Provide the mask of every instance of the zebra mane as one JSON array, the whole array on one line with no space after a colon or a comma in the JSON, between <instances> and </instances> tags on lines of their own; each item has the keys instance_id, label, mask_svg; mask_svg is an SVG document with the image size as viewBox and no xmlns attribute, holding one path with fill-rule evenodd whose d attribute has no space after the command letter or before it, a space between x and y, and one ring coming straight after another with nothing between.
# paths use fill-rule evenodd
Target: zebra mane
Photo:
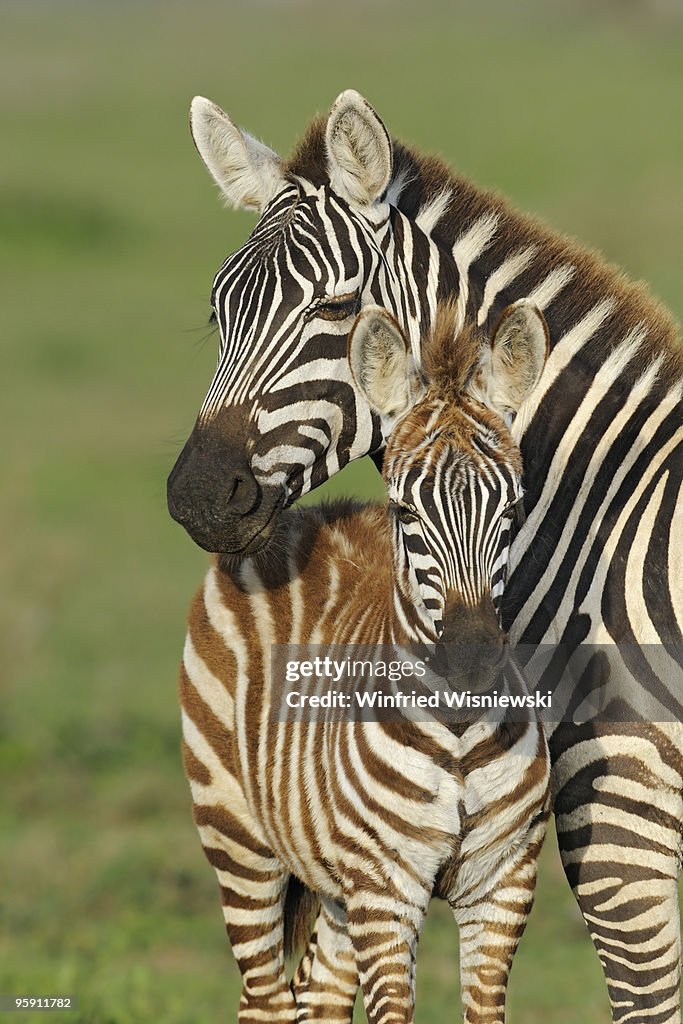
<instances>
[{"instance_id":1,"label":"zebra mane","mask_svg":"<svg viewBox=\"0 0 683 1024\"><path fill-rule=\"evenodd\" d=\"M457 302L447 301L438 303L434 320L422 347L422 372L429 383L452 399L461 395L469 383L479 362L480 353L485 340L483 331L471 323L467 323L458 331L458 313ZM457 344L454 343L457 333Z\"/></svg>"},{"instance_id":2,"label":"zebra mane","mask_svg":"<svg viewBox=\"0 0 683 1024\"><path fill-rule=\"evenodd\" d=\"M300 177L317 186L329 183L330 179L328 171L325 138L326 117L318 115L308 126L304 134L297 142L290 158L284 168L285 173L293 178Z\"/></svg>"},{"instance_id":3,"label":"zebra mane","mask_svg":"<svg viewBox=\"0 0 683 1024\"><path fill-rule=\"evenodd\" d=\"M456 174L437 156L423 154L393 139L393 170L387 193L388 200L407 217L417 222L441 248L452 251L455 242L486 217L497 218L496 240L500 251L515 252L533 246L542 252L545 272L549 274L571 265L575 268L574 279L586 304L610 296L615 302L610 331L603 334L593 347L594 359L600 363L628 332L639 326L646 328L639 343L641 367L657 359L659 380L665 385L678 382L683 374L683 352L679 325L669 310L650 293L645 284L633 281L618 267L610 263L599 253L547 227L539 218L518 212L498 193L479 188L467 179ZM329 182L325 141L326 117L319 116L310 123L285 167L288 176L305 178L317 187ZM576 316L576 290L570 286L555 300L558 322L572 323Z\"/></svg>"}]
</instances>

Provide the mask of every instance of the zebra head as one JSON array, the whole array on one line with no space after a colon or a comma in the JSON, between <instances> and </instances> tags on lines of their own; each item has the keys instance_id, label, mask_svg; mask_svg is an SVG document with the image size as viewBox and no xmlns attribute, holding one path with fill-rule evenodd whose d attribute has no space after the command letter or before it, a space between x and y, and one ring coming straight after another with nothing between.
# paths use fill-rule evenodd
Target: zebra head
<instances>
[{"instance_id":1,"label":"zebra head","mask_svg":"<svg viewBox=\"0 0 683 1024\"><path fill-rule=\"evenodd\" d=\"M393 533L396 611L408 629L424 641L436 643L437 670L471 690L490 688L507 656L507 639L501 628L498 615L515 521L523 522L521 455L504 419L517 410L538 381L547 356L547 330L543 316L535 306L525 301L506 308L490 339L471 326L457 332L457 316L452 304L441 305L423 350L423 365L418 372L399 324L379 307L365 309L355 324L349 342L349 363L360 390L391 430L383 464Z\"/></svg>"},{"instance_id":2,"label":"zebra head","mask_svg":"<svg viewBox=\"0 0 683 1024\"><path fill-rule=\"evenodd\" d=\"M425 229L392 206L392 143L381 120L365 100L352 90L341 94L326 120L315 122L289 164L282 162L270 149L236 127L221 109L201 97L192 101L191 128L198 151L226 199L234 205L257 210L261 217L243 247L227 258L214 279L211 301L221 337L217 368L191 434L167 481L169 510L202 548L240 555L251 554L267 542L280 510L339 470L349 461L382 448L384 441L381 421L356 388L347 363L347 338L357 312L369 303L382 305L398 319L417 350L422 325L429 322L440 290L457 294L457 271L451 254L440 251ZM417 266L425 280L414 280Z\"/></svg>"}]
</instances>

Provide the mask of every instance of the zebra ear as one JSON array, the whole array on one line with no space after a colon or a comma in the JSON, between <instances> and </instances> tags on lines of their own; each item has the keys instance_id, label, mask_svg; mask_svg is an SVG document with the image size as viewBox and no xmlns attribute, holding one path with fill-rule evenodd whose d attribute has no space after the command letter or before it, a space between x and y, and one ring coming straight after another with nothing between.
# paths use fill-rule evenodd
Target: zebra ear
<instances>
[{"instance_id":1,"label":"zebra ear","mask_svg":"<svg viewBox=\"0 0 683 1024\"><path fill-rule=\"evenodd\" d=\"M398 324L386 310L377 306L368 306L363 309L357 318L350 333L348 353L351 371L356 384L370 406L385 417L395 418L406 412L413 404L411 381L409 346L403 332Z\"/></svg>"},{"instance_id":2,"label":"zebra ear","mask_svg":"<svg viewBox=\"0 0 683 1024\"><path fill-rule=\"evenodd\" d=\"M524 299L506 308L494 330L487 366L483 367L488 402L495 410L504 415L516 412L537 384L545 365L549 348L549 334L544 316L534 304Z\"/></svg>"},{"instance_id":3,"label":"zebra ear","mask_svg":"<svg viewBox=\"0 0 683 1024\"><path fill-rule=\"evenodd\" d=\"M234 125L228 116L220 107L203 97L198 96L193 99L190 110L190 124L192 136L200 156L225 197L232 206L261 211L284 183L280 160L275 153L262 143Z\"/></svg>"},{"instance_id":4,"label":"zebra ear","mask_svg":"<svg viewBox=\"0 0 683 1024\"><path fill-rule=\"evenodd\" d=\"M370 205L382 195L390 181L392 169L392 147L390 138L383 123L369 103L356 90L345 90L336 100L331 110L326 127L326 142L328 166L332 188L344 199L362 205Z\"/></svg>"}]
</instances>

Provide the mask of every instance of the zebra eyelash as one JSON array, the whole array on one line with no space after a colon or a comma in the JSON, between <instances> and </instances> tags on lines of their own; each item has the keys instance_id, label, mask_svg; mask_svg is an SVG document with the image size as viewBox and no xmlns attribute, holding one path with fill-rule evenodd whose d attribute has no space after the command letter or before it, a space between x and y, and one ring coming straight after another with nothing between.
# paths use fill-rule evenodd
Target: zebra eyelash
<instances>
[{"instance_id":1,"label":"zebra eyelash","mask_svg":"<svg viewBox=\"0 0 683 1024\"><path fill-rule=\"evenodd\" d=\"M190 330L194 333L202 332L200 337L196 341L197 346L201 348L218 332L219 328L218 320L214 310L208 319Z\"/></svg>"},{"instance_id":2,"label":"zebra eyelash","mask_svg":"<svg viewBox=\"0 0 683 1024\"><path fill-rule=\"evenodd\" d=\"M524 497L520 496L503 508L502 517L512 520L514 526L518 529L522 527L526 520L526 513L524 503Z\"/></svg>"},{"instance_id":3,"label":"zebra eyelash","mask_svg":"<svg viewBox=\"0 0 683 1024\"><path fill-rule=\"evenodd\" d=\"M311 305L304 315L308 319L314 316L330 321L341 321L356 315L360 310L360 294L354 293L338 296L320 298Z\"/></svg>"},{"instance_id":4,"label":"zebra eyelash","mask_svg":"<svg viewBox=\"0 0 683 1024\"><path fill-rule=\"evenodd\" d=\"M419 521L420 517L417 509L413 506L391 500L389 503L389 508L399 520L401 522L407 525Z\"/></svg>"}]
</instances>

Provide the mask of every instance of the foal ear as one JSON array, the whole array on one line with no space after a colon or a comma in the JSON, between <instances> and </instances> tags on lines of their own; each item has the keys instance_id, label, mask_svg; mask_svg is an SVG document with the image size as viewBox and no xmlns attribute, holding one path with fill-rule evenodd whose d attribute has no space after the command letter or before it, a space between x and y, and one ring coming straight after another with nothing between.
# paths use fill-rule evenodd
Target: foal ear
<instances>
[{"instance_id":1,"label":"foal ear","mask_svg":"<svg viewBox=\"0 0 683 1024\"><path fill-rule=\"evenodd\" d=\"M516 412L537 384L546 362L549 344L548 328L542 313L532 302L522 300L506 308L495 329L491 343L488 367L484 367L486 390L490 405L501 414Z\"/></svg>"},{"instance_id":2,"label":"foal ear","mask_svg":"<svg viewBox=\"0 0 683 1024\"><path fill-rule=\"evenodd\" d=\"M413 404L410 367L410 356L408 343L399 325L387 311L377 306L368 306L363 309L357 318L350 333L348 353L351 371L356 384L370 406L382 415L388 417L398 417L407 411Z\"/></svg>"},{"instance_id":3,"label":"foal ear","mask_svg":"<svg viewBox=\"0 0 683 1024\"><path fill-rule=\"evenodd\" d=\"M368 102L356 90L345 90L336 100L331 110L326 127L326 144L329 174L333 190L344 199L362 205L370 205L382 195L390 181L392 169L392 147L389 135L382 121Z\"/></svg>"},{"instance_id":4,"label":"foal ear","mask_svg":"<svg viewBox=\"0 0 683 1024\"><path fill-rule=\"evenodd\" d=\"M261 211L284 183L281 162L277 155L265 145L237 127L220 107L203 97L198 96L193 99L190 110L190 127L195 145L204 163L231 206Z\"/></svg>"}]
</instances>

